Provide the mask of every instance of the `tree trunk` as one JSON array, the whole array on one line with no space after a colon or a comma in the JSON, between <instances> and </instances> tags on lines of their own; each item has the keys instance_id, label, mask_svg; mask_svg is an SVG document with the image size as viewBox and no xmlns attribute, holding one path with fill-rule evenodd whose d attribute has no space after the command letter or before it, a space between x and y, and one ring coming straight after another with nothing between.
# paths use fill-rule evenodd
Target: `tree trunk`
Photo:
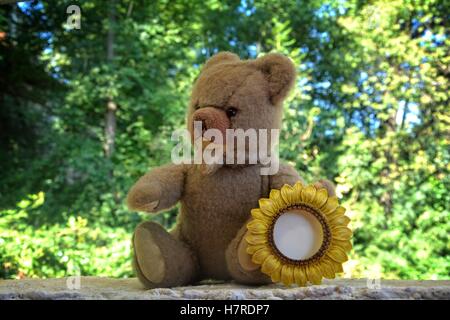
<instances>
[{"instance_id":1,"label":"tree trunk","mask_svg":"<svg viewBox=\"0 0 450 320\"><path fill-rule=\"evenodd\" d=\"M389 221L392 215L393 201L392 196L395 191L391 183L384 186L385 191L382 195L380 199L380 203L382 204L386 218L384 226L386 230L389 229ZM397 158L392 152L392 141L389 146L383 151L386 162L386 167L382 171L381 175L387 177L385 178L390 179L392 172L390 165L394 163L397 168ZM396 120L398 109L393 113L389 117L382 125L384 128L384 133L385 137L389 137L391 133L396 132Z\"/></svg>"},{"instance_id":2,"label":"tree trunk","mask_svg":"<svg viewBox=\"0 0 450 320\"><path fill-rule=\"evenodd\" d=\"M104 149L106 158L111 158L114 152L115 145L116 127L116 118L117 104L110 95L107 100L105 119L105 142ZM115 13L115 1L109 1L108 24L107 47L107 59L108 63L112 63L114 56L114 35Z\"/></svg>"},{"instance_id":3,"label":"tree trunk","mask_svg":"<svg viewBox=\"0 0 450 320\"><path fill-rule=\"evenodd\" d=\"M13 5L11 10L9 24L9 38L12 39L13 43L16 44L17 36L17 5Z\"/></svg>"},{"instance_id":4,"label":"tree trunk","mask_svg":"<svg viewBox=\"0 0 450 320\"><path fill-rule=\"evenodd\" d=\"M403 111L401 123L400 130L403 131L403 128L404 130L407 114L409 111L409 101L406 101L404 106Z\"/></svg>"}]
</instances>

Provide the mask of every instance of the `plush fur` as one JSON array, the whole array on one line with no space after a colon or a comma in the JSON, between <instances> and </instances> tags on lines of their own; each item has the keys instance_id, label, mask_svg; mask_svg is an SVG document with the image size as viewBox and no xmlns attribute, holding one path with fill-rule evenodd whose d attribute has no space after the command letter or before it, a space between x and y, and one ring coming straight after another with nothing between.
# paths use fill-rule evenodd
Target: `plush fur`
<instances>
[{"instance_id":1,"label":"plush fur","mask_svg":"<svg viewBox=\"0 0 450 320\"><path fill-rule=\"evenodd\" d=\"M250 284L263 284L271 281L253 265L245 251L246 245L243 241L251 209L258 207L258 200L269 195L271 189L280 188L285 184L293 184L301 178L290 165L281 164L278 172L271 176L260 175L261 164L229 165L220 165L205 170L205 165L177 165L169 164L152 170L140 179L130 190L127 201L130 209L152 213L167 209L180 202L181 206L176 227L169 233L153 222L145 222L137 227L133 240L135 257L134 262L135 271L144 286L148 288L186 285L202 279L212 278ZM295 82L295 68L289 58L279 54L270 54L254 60L241 60L235 54L224 52L214 56L206 62L194 86L187 114L188 129L192 132L194 119L203 122L208 128L259 129L277 129L281 128L282 103ZM228 117L226 111L230 106L238 110L236 116ZM333 185L324 181L323 185L333 193Z\"/></svg>"}]
</instances>

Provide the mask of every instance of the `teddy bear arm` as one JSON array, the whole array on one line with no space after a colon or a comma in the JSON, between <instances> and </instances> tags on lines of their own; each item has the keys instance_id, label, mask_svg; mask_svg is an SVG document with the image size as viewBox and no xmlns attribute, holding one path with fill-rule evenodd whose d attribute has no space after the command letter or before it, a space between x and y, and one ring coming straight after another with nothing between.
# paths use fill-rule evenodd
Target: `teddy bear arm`
<instances>
[{"instance_id":1,"label":"teddy bear arm","mask_svg":"<svg viewBox=\"0 0 450 320\"><path fill-rule=\"evenodd\" d=\"M130 190L127 197L127 203L130 210L142 211L152 213L160 211L174 206L180 199L183 192L186 169L184 165L175 165L171 164L160 167L154 169L139 179Z\"/></svg>"},{"instance_id":2,"label":"teddy bear arm","mask_svg":"<svg viewBox=\"0 0 450 320\"><path fill-rule=\"evenodd\" d=\"M279 189L285 184L293 185L300 180L303 184L305 182L304 181L299 175L295 169L295 168L288 164L282 163L281 162L278 172L274 175L270 176L270 189Z\"/></svg>"}]
</instances>

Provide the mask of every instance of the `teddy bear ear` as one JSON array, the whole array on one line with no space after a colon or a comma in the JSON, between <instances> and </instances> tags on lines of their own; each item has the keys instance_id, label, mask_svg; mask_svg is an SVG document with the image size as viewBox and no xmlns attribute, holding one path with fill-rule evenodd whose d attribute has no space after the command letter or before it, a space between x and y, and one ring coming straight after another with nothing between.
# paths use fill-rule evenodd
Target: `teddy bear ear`
<instances>
[{"instance_id":1,"label":"teddy bear ear","mask_svg":"<svg viewBox=\"0 0 450 320\"><path fill-rule=\"evenodd\" d=\"M208 59L203 68L204 69L206 69L214 65L216 65L220 63L238 61L240 60L239 56L233 53L224 51L225 52L220 52L216 54L209 59Z\"/></svg>"},{"instance_id":2,"label":"teddy bear ear","mask_svg":"<svg viewBox=\"0 0 450 320\"><path fill-rule=\"evenodd\" d=\"M256 66L265 76L269 85L269 93L271 101L276 106L284 100L295 83L296 73L295 67L292 61L287 57L281 54L275 53L271 53L255 60L254 62Z\"/></svg>"}]
</instances>

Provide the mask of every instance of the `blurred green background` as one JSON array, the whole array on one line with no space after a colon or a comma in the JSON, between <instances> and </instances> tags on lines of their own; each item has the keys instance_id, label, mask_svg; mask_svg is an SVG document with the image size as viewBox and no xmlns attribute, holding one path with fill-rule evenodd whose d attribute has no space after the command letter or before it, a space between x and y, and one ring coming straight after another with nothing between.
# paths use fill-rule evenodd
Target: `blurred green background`
<instances>
[{"instance_id":1,"label":"blurred green background","mask_svg":"<svg viewBox=\"0 0 450 320\"><path fill-rule=\"evenodd\" d=\"M354 250L345 266L345 276L358 277L416 279L448 279L450 275L450 181L449 32L450 2L442 0L368 1L340 0L283 1L275 0L201 1L179 0L69 1L58 0L0 4L0 278L53 277L78 274L123 277L131 276L130 240L134 227L144 219L153 219L169 227L174 223L176 209L152 217L128 211L124 203L126 193L135 180L151 168L170 161L172 131L183 126L191 86L205 60L220 50L229 50L247 59L273 51L289 55L297 65L299 76L295 90L285 104L285 120L281 140L281 157L293 164L308 182L325 176L336 183L338 193L352 220L351 227L355 230ZM77 20L66 9L76 3L81 9L81 29L73 29L69 23Z\"/></svg>"}]
</instances>

